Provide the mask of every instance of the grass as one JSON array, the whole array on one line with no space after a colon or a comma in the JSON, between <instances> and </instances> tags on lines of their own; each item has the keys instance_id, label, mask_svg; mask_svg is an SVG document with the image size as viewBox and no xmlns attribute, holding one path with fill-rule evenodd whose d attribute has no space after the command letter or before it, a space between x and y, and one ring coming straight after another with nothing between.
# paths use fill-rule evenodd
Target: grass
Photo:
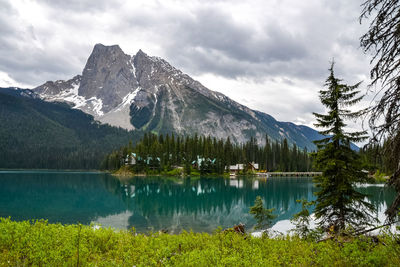
<instances>
[{"instance_id":1,"label":"grass","mask_svg":"<svg viewBox=\"0 0 400 267\"><path fill-rule=\"evenodd\" d=\"M131 168L128 166L124 166L126 165L122 166L116 171L112 173L115 176L127 177L131 177L135 175Z\"/></svg>"},{"instance_id":2,"label":"grass","mask_svg":"<svg viewBox=\"0 0 400 267\"><path fill-rule=\"evenodd\" d=\"M269 266L286 265L307 266L311 265L320 266L400 266L400 246L394 236L380 236L381 242L375 243L365 237L342 243L331 241L316 243L312 241L303 240L297 237L266 238L255 238L248 235L242 235L231 232L217 231L213 234L185 232L178 235L158 234L145 235L135 233L134 229L130 231L117 231L102 228L95 230L92 226L50 224L45 221L30 222L26 221L18 222L2 218L0 222L0 266L40 265L49 266L205 266Z\"/></svg>"},{"instance_id":3,"label":"grass","mask_svg":"<svg viewBox=\"0 0 400 267\"><path fill-rule=\"evenodd\" d=\"M172 176L182 176L183 174L183 169L182 169L177 168L173 169L169 171L165 171L161 172L161 175Z\"/></svg>"}]
</instances>

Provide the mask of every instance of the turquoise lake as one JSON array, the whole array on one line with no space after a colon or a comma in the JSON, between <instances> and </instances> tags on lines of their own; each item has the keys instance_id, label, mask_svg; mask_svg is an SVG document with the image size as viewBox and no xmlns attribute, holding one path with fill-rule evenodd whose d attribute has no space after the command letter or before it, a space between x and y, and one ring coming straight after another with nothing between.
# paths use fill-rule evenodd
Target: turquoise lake
<instances>
[{"instance_id":1,"label":"turquoise lake","mask_svg":"<svg viewBox=\"0 0 400 267\"><path fill-rule=\"evenodd\" d=\"M251 230L255 222L249 213L249 207L253 205L255 198L259 195L263 198L266 207L275 209L274 230L285 231L290 228L290 218L301 209L300 204L296 203L296 199L313 199L315 190L311 178L286 177L282 178L234 178L211 177L203 178L137 177L122 181L106 173L33 171L0 171L0 217L10 217L14 220L46 219L52 223L59 222L65 224L79 223L86 224L94 223L118 229L127 229L133 227L139 232L147 232L165 229L172 233L178 233L184 229L199 232L212 232L218 227L226 228L241 223L245 224L247 230ZM369 199L379 210L378 216L382 219L384 209L388 206L394 197L395 192L378 184L359 187L360 191L370 195Z\"/></svg>"}]
</instances>

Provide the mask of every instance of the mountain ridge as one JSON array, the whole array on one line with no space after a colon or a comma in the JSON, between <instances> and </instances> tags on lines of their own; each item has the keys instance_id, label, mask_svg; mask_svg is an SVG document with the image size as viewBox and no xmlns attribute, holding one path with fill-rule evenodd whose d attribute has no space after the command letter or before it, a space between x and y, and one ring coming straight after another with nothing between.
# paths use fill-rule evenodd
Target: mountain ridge
<instances>
[{"instance_id":1,"label":"mountain ridge","mask_svg":"<svg viewBox=\"0 0 400 267\"><path fill-rule=\"evenodd\" d=\"M96 44L81 74L65 81L47 82L33 89L44 101L51 101L69 102L73 108L82 110L101 122L131 130L136 129L161 133L172 132L183 135L198 133L204 135L212 135L218 138L225 138L229 136L236 142L244 142L252 136L257 138L260 142L265 139L266 134L274 140L288 139L289 143L298 145L303 148L316 149L312 141L319 136L318 132L311 128L275 120L271 115L249 108L233 100L221 93L211 90L181 71L177 69L161 58L149 56L141 50L132 56L125 54L118 45L107 46L100 44Z\"/></svg>"}]
</instances>

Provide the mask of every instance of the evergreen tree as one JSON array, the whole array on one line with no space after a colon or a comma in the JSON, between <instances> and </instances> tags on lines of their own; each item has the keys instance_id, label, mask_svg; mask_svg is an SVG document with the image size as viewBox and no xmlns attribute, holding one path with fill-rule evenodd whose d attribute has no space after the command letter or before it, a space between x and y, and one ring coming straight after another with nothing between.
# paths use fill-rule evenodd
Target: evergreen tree
<instances>
[{"instance_id":1,"label":"evergreen tree","mask_svg":"<svg viewBox=\"0 0 400 267\"><path fill-rule=\"evenodd\" d=\"M296 200L297 203L301 203L302 207L301 211L293 215L293 218L289 221L291 221L291 223L295 225L295 227L292 231L299 235L302 238L307 238L311 231L309 225L311 219L310 217L310 213L309 208L315 204L315 202L314 201L310 201L310 202L305 199L300 199L302 200Z\"/></svg>"},{"instance_id":2,"label":"evergreen tree","mask_svg":"<svg viewBox=\"0 0 400 267\"><path fill-rule=\"evenodd\" d=\"M390 177L388 184L396 189L397 195L391 204L385 212L389 220L394 221L400 209L400 104L400 77L399 73L400 69L400 0L366 0L362 5L363 9L360 18L360 22L365 21L370 24L368 30L360 39L361 45L365 52L372 52L372 62L373 66L370 72L371 83L370 86L376 86L381 89L376 94L376 101L370 109L370 126L372 130L373 137L369 143L381 145L385 139L386 144L383 151L384 156L389 159Z\"/></svg>"},{"instance_id":3,"label":"evergreen tree","mask_svg":"<svg viewBox=\"0 0 400 267\"><path fill-rule=\"evenodd\" d=\"M272 220L277 216L273 214L274 208L270 209L268 209L264 208L263 199L259 196L257 196L255 202L254 201L254 206L250 207L250 209L249 213L253 215L257 222L256 226L253 228L258 229L262 229L269 228L272 222Z\"/></svg>"},{"instance_id":4,"label":"evergreen tree","mask_svg":"<svg viewBox=\"0 0 400 267\"><path fill-rule=\"evenodd\" d=\"M290 171L289 166L290 166L290 162L289 153L290 153L288 143L286 137L283 141L283 143L281 151L281 170L284 171Z\"/></svg>"},{"instance_id":5,"label":"evergreen tree","mask_svg":"<svg viewBox=\"0 0 400 267\"><path fill-rule=\"evenodd\" d=\"M359 192L355 189L356 183L363 183L367 181L367 176L361 170L359 155L350 148L351 142L358 142L366 139L365 132L358 132L348 133L344 131L345 124L344 118L354 118L359 116L359 112L353 112L345 108L360 101L362 97L356 97L360 83L350 86L341 83L341 80L336 78L333 71L334 63L332 63L329 70L330 74L325 84L328 89L320 91L320 99L322 103L328 110L328 114L322 114L314 113L318 122L315 126L325 128L325 130L319 132L325 136L325 138L314 142L317 146L319 150L315 154L315 164L317 168L321 170L323 174L315 179L316 186L319 190L316 194L317 198L315 212L316 218L320 220L319 224L322 226L334 226L334 230L343 230L347 225L356 228L369 224L372 219L373 206L365 200L366 195Z\"/></svg>"}]
</instances>

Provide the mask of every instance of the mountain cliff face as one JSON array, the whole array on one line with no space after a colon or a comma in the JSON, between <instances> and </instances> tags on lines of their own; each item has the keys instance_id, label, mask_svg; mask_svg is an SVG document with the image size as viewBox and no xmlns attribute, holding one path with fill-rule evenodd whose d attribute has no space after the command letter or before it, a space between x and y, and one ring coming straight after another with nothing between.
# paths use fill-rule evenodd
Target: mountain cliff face
<instances>
[{"instance_id":1,"label":"mountain cliff face","mask_svg":"<svg viewBox=\"0 0 400 267\"><path fill-rule=\"evenodd\" d=\"M266 134L271 138L277 140L287 138L290 143L296 143L299 147L315 148L312 142L318 135L316 131L308 127L277 121L270 115L250 109L236 102L222 94L208 89L161 58L148 56L141 49L134 56L126 55L118 45L108 46L96 44L90 56L82 73L67 81L48 82L32 90L46 101L58 101L70 103L74 108L79 109L94 116L98 121L127 129L137 129L161 133L194 134L210 135L220 138L230 137L237 142L244 142L251 136L256 137L259 141L264 140Z\"/></svg>"}]
</instances>

